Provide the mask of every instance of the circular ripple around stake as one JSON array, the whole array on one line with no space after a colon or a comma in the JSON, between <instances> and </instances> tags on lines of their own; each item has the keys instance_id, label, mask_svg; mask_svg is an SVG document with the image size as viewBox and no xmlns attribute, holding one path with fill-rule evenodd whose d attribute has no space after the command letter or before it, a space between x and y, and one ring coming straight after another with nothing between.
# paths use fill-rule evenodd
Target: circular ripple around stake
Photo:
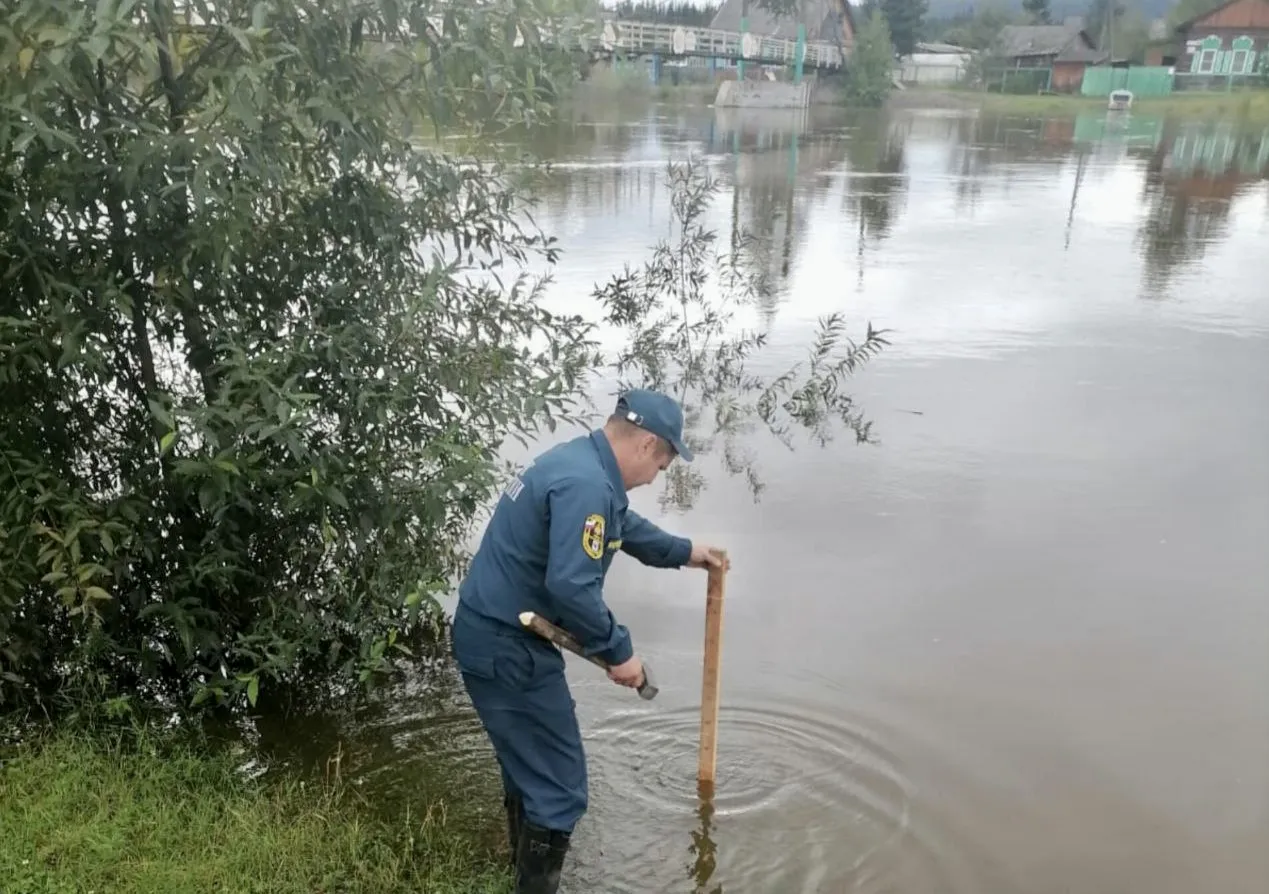
<instances>
[{"instance_id":1,"label":"circular ripple around stake","mask_svg":"<svg viewBox=\"0 0 1269 894\"><path fill-rule=\"evenodd\" d=\"M714 809L720 814L733 814L757 810L777 810L788 800L821 802L890 825L902 818L909 798L892 756L866 734L823 718L813 718L782 710L735 706L720 708ZM641 800L658 810L686 810L695 809L700 715L693 707L652 714L617 714L598 724L590 738L596 755L623 754L621 760L605 761L604 781L615 797Z\"/></svg>"},{"instance_id":2,"label":"circular ripple around stake","mask_svg":"<svg viewBox=\"0 0 1269 894\"><path fill-rule=\"evenodd\" d=\"M840 712L816 714L811 707L785 703L777 706L733 705L720 707L717 765L712 815L706 832L696 787L700 718L698 707L617 713L590 724L588 739L593 810L580 837L573 891L603 889L615 894L649 891L744 891L815 892L974 891L973 871L950 831L929 816L922 821L912 816L915 793L893 754L859 723L850 724ZM703 863L709 863L708 879L698 877ZM707 861L701 855L702 841L709 838Z\"/></svg>"}]
</instances>

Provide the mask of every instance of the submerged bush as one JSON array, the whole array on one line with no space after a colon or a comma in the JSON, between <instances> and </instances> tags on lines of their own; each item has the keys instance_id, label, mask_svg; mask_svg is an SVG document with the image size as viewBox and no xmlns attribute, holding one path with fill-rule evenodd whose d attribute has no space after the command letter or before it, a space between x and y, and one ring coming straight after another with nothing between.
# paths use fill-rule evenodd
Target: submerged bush
<instances>
[{"instance_id":1,"label":"submerged bush","mask_svg":"<svg viewBox=\"0 0 1269 894\"><path fill-rule=\"evenodd\" d=\"M496 480L493 456L507 434L532 432L547 414L568 416L580 373L590 359L586 325L539 309L536 285L515 272L532 253L555 256L551 240L522 226L517 200L498 169L417 148L404 124L433 121L473 135L488 120L533 120L553 73L553 54L507 40L519 27L532 38L533 5L297 0L223 2L18 0L0 33L0 197L0 559L0 698L44 703L55 690L167 700L178 705L255 700L262 684L317 673L365 679L401 644L395 631L425 616L431 595L461 566L460 539Z\"/></svg>"},{"instance_id":2,"label":"submerged bush","mask_svg":"<svg viewBox=\"0 0 1269 894\"><path fill-rule=\"evenodd\" d=\"M630 345L611 358L596 353L591 321L549 314L538 301L542 286L518 271L533 255L556 261L553 240L529 228L517 191L499 167L420 148L408 136L423 121L477 136L488 121L539 121L553 78L571 57L536 43L533 6L519 0L476 5L378 0L222 2L19 0L0 41L4 70L0 124L0 536L0 697L5 707L89 702L119 713L153 702L183 711L256 702L261 692L316 680L369 681L440 613L434 596L463 571L465 537L500 482L499 447L547 426L596 419L583 400L593 374L664 388L683 398L703 457L715 450L759 492L756 471L737 451L736 435L754 419L785 440L796 423L825 439L835 417L866 441L870 427L840 384L886 343L879 331L850 343L839 315L826 317L806 363L764 380L746 369L765 337L733 330L732 314L764 288L742 238L723 250L699 219L719 187L693 163L668 168L677 236L596 291L598 315L629 333ZM701 483L699 467L676 469L667 485L684 506Z\"/></svg>"}]
</instances>

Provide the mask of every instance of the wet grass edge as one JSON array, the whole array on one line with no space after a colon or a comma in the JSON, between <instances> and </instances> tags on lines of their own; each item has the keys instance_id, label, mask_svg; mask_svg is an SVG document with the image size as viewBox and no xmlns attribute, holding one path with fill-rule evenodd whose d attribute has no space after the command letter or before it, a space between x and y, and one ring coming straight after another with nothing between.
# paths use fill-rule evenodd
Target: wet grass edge
<instances>
[{"instance_id":1,"label":"wet grass edge","mask_svg":"<svg viewBox=\"0 0 1269 894\"><path fill-rule=\"evenodd\" d=\"M890 97L897 104L916 106L925 102L937 106L943 105L978 108L986 111L1023 115L1068 114L1091 111L1106 111L1106 98L1066 95L1000 94L966 90L945 90L930 88L915 88ZM1136 99L1131 110L1139 114L1175 115L1181 117L1264 120L1269 122L1269 88L1225 93L1180 93L1165 97Z\"/></svg>"},{"instance_id":2,"label":"wet grass edge","mask_svg":"<svg viewBox=\"0 0 1269 894\"><path fill-rule=\"evenodd\" d=\"M6 894L85 894L90 891L123 894L229 894L305 894L371 892L378 894L504 894L511 889L510 876L495 854L481 848L471 835L448 824L444 805L437 803L387 824L357 806L355 794L334 783L286 778L263 782L247 778L230 755L209 754L184 745L157 745L142 738L121 743L78 732L53 733L6 749L0 757L0 870Z\"/></svg>"}]
</instances>

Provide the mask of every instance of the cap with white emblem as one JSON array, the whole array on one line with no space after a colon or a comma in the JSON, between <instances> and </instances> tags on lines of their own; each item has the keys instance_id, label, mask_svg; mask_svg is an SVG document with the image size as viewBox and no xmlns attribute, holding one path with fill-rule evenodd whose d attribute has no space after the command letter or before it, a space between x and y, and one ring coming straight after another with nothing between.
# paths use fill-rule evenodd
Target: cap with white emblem
<instances>
[{"instance_id":1,"label":"cap with white emblem","mask_svg":"<svg viewBox=\"0 0 1269 894\"><path fill-rule=\"evenodd\" d=\"M684 415L678 402L663 393L647 389L635 389L622 394L618 399L616 410L618 414L632 423L665 439L685 462L691 462L694 455L683 440Z\"/></svg>"}]
</instances>

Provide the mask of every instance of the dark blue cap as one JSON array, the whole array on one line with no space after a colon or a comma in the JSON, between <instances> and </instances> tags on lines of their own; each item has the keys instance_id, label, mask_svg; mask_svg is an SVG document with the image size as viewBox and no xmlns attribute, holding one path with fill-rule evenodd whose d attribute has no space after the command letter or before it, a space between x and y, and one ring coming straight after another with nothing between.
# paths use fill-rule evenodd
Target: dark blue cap
<instances>
[{"instance_id":1,"label":"dark blue cap","mask_svg":"<svg viewBox=\"0 0 1269 894\"><path fill-rule=\"evenodd\" d=\"M680 406L674 399L662 393L646 389L634 389L623 394L618 399L616 412L632 423L665 439L685 462L691 462L694 456L683 440L684 415Z\"/></svg>"}]
</instances>

